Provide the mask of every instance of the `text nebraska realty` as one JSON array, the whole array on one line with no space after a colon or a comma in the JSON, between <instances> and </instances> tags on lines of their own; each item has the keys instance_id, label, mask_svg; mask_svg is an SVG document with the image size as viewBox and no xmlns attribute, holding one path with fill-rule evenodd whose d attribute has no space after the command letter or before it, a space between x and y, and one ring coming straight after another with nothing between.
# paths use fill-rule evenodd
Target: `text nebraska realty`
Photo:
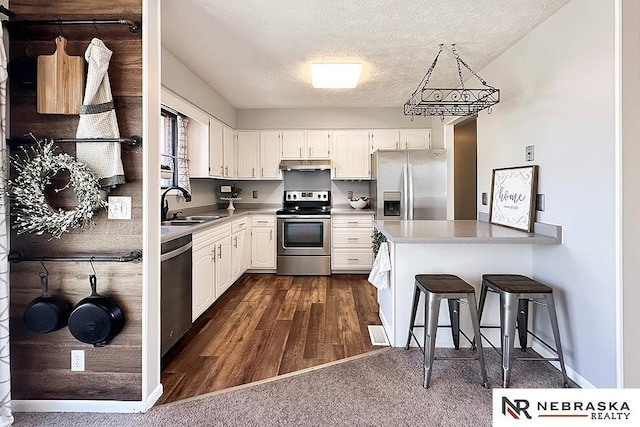
<instances>
[{"instance_id":1,"label":"text nebraska realty","mask_svg":"<svg viewBox=\"0 0 640 427\"><path fill-rule=\"evenodd\" d=\"M545 417L566 416L560 412L572 412L574 416L580 416L587 417L598 420L628 420L631 414L629 404L625 401L598 401L594 402L570 401L538 401L537 404L538 417ZM531 417L528 412L529 405L529 401L524 399L516 399L512 402L507 398L503 397L502 414L510 413L514 416L512 409L519 415L531 419ZM575 414L580 412L584 414ZM591 412L586 414L583 412Z\"/></svg>"}]
</instances>

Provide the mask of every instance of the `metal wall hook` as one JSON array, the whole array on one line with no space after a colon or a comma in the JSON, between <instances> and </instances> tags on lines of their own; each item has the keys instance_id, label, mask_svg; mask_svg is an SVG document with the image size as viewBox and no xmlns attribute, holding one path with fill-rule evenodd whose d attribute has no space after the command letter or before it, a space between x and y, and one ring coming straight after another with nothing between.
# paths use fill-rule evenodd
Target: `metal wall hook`
<instances>
[{"instance_id":1,"label":"metal wall hook","mask_svg":"<svg viewBox=\"0 0 640 427\"><path fill-rule=\"evenodd\" d=\"M41 259L40 262L42 266L46 273L46 276L50 275L49 274L48 270L44 264L43 259ZM41 276L42 278L42 275Z\"/></svg>"},{"instance_id":2,"label":"metal wall hook","mask_svg":"<svg viewBox=\"0 0 640 427\"><path fill-rule=\"evenodd\" d=\"M93 271L93 276L96 276L97 274L95 268L93 264L93 261L95 257L93 255L89 260L89 262Z\"/></svg>"}]
</instances>

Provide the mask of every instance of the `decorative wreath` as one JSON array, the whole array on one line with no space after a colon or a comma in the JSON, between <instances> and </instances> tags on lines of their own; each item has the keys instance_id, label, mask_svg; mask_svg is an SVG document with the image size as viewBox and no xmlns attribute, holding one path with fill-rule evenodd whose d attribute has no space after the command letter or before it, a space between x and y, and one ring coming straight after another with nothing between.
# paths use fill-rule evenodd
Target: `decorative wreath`
<instances>
[{"instance_id":1,"label":"decorative wreath","mask_svg":"<svg viewBox=\"0 0 640 427\"><path fill-rule=\"evenodd\" d=\"M84 228L93 224L94 211L100 208L107 208L107 203L102 196L98 183L98 179L87 166L66 153L60 154L54 154L53 142L39 141L29 150L23 148L24 158L11 156L10 160L18 175L15 179L7 180L8 195L15 201L11 214L15 217L13 228L17 230L18 234L27 233L43 234L48 233L54 238L60 238L61 234L77 227ZM71 187L75 191L78 203L74 210L55 209L48 204L45 195L45 187L51 183L51 177L55 176L58 172L65 169L69 171L70 180L64 187L54 190L59 192Z\"/></svg>"}]
</instances>

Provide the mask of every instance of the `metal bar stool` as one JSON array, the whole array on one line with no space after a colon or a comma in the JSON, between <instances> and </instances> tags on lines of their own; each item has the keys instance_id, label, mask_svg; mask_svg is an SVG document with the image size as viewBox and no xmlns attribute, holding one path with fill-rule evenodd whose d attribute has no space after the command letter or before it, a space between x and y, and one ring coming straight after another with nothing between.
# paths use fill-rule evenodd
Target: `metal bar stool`
<instances>
[{"instance_id":1,"label":"metal bar stool","mask_svg":"<svg viewBox=\"0 0 640 427\"><path fill-rule=\"evenodd\" d=\"M500 298L500 306L501 354L502 358L503 384L505 388L509 386L511 375L511 364L517 323L519 340L522 351L526 350L527 334L530 334L548 348L558 355L554 358L537 357L533 358L514 358L518 360L537 361L559 361L565 388L569 385L564 363L557 318L553 296L552 288L525 276L513 274L484 274L483 277L478 312L479 323L481 322L487 291L498 293ZM555 342L556 350L528 329L528 307L530 301L546 307L549 315ZM493 326L480 326L480 328L490 328ZM482 335L488 342L486 337Z\"/></svg>"},{"instance_id":2,"label":"metal bar stool","mask_svg":"<svg viewBox=\"0 0 640 427\"><path fill-rule=\"evenodd\" d=\"M459 307L460 299L467 299L474 335L478 340L480 336L479 321L477 314L475 292L473 287L455 275L445 274L421 274L415 276L415 287L407 342L405 349L409 349L411 338L415 339L424 356L423 362L424 374L423 388L429 387L435 353L436 336L438 327L451 327L455 348L459 349L459 334L462 334L470 343L474 343L459 327ZM451 325L438 325L438 320L440 308L440 301L444 298L448 299ZM480 345L477 358L453 357L437 359L478 359L480 364L483 387L489 388L482 349ZM425 294L425 325L416 325L415 320L421 292ZM425 328L423 346L421 346L413 331L417 327Z\"/></svg>"}]
</instances>

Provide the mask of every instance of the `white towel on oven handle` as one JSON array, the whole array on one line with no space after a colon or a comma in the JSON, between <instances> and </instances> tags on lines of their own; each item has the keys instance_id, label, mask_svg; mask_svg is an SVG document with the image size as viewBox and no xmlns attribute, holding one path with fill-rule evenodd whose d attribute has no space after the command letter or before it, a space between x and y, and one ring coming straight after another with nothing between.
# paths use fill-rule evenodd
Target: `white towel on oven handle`
<instances>
[{"instance_id":1,"label":"white towel on oven handle","mask_svg":"<svg viewBox=\"0 0 640 427\"><path fill-rule=\"evenodd\" d=\"M367 280L380 290L385 289L389 287L391 265L387 242L381 242L378 252L370 273Z\"/></svg>"}]
</instances>

